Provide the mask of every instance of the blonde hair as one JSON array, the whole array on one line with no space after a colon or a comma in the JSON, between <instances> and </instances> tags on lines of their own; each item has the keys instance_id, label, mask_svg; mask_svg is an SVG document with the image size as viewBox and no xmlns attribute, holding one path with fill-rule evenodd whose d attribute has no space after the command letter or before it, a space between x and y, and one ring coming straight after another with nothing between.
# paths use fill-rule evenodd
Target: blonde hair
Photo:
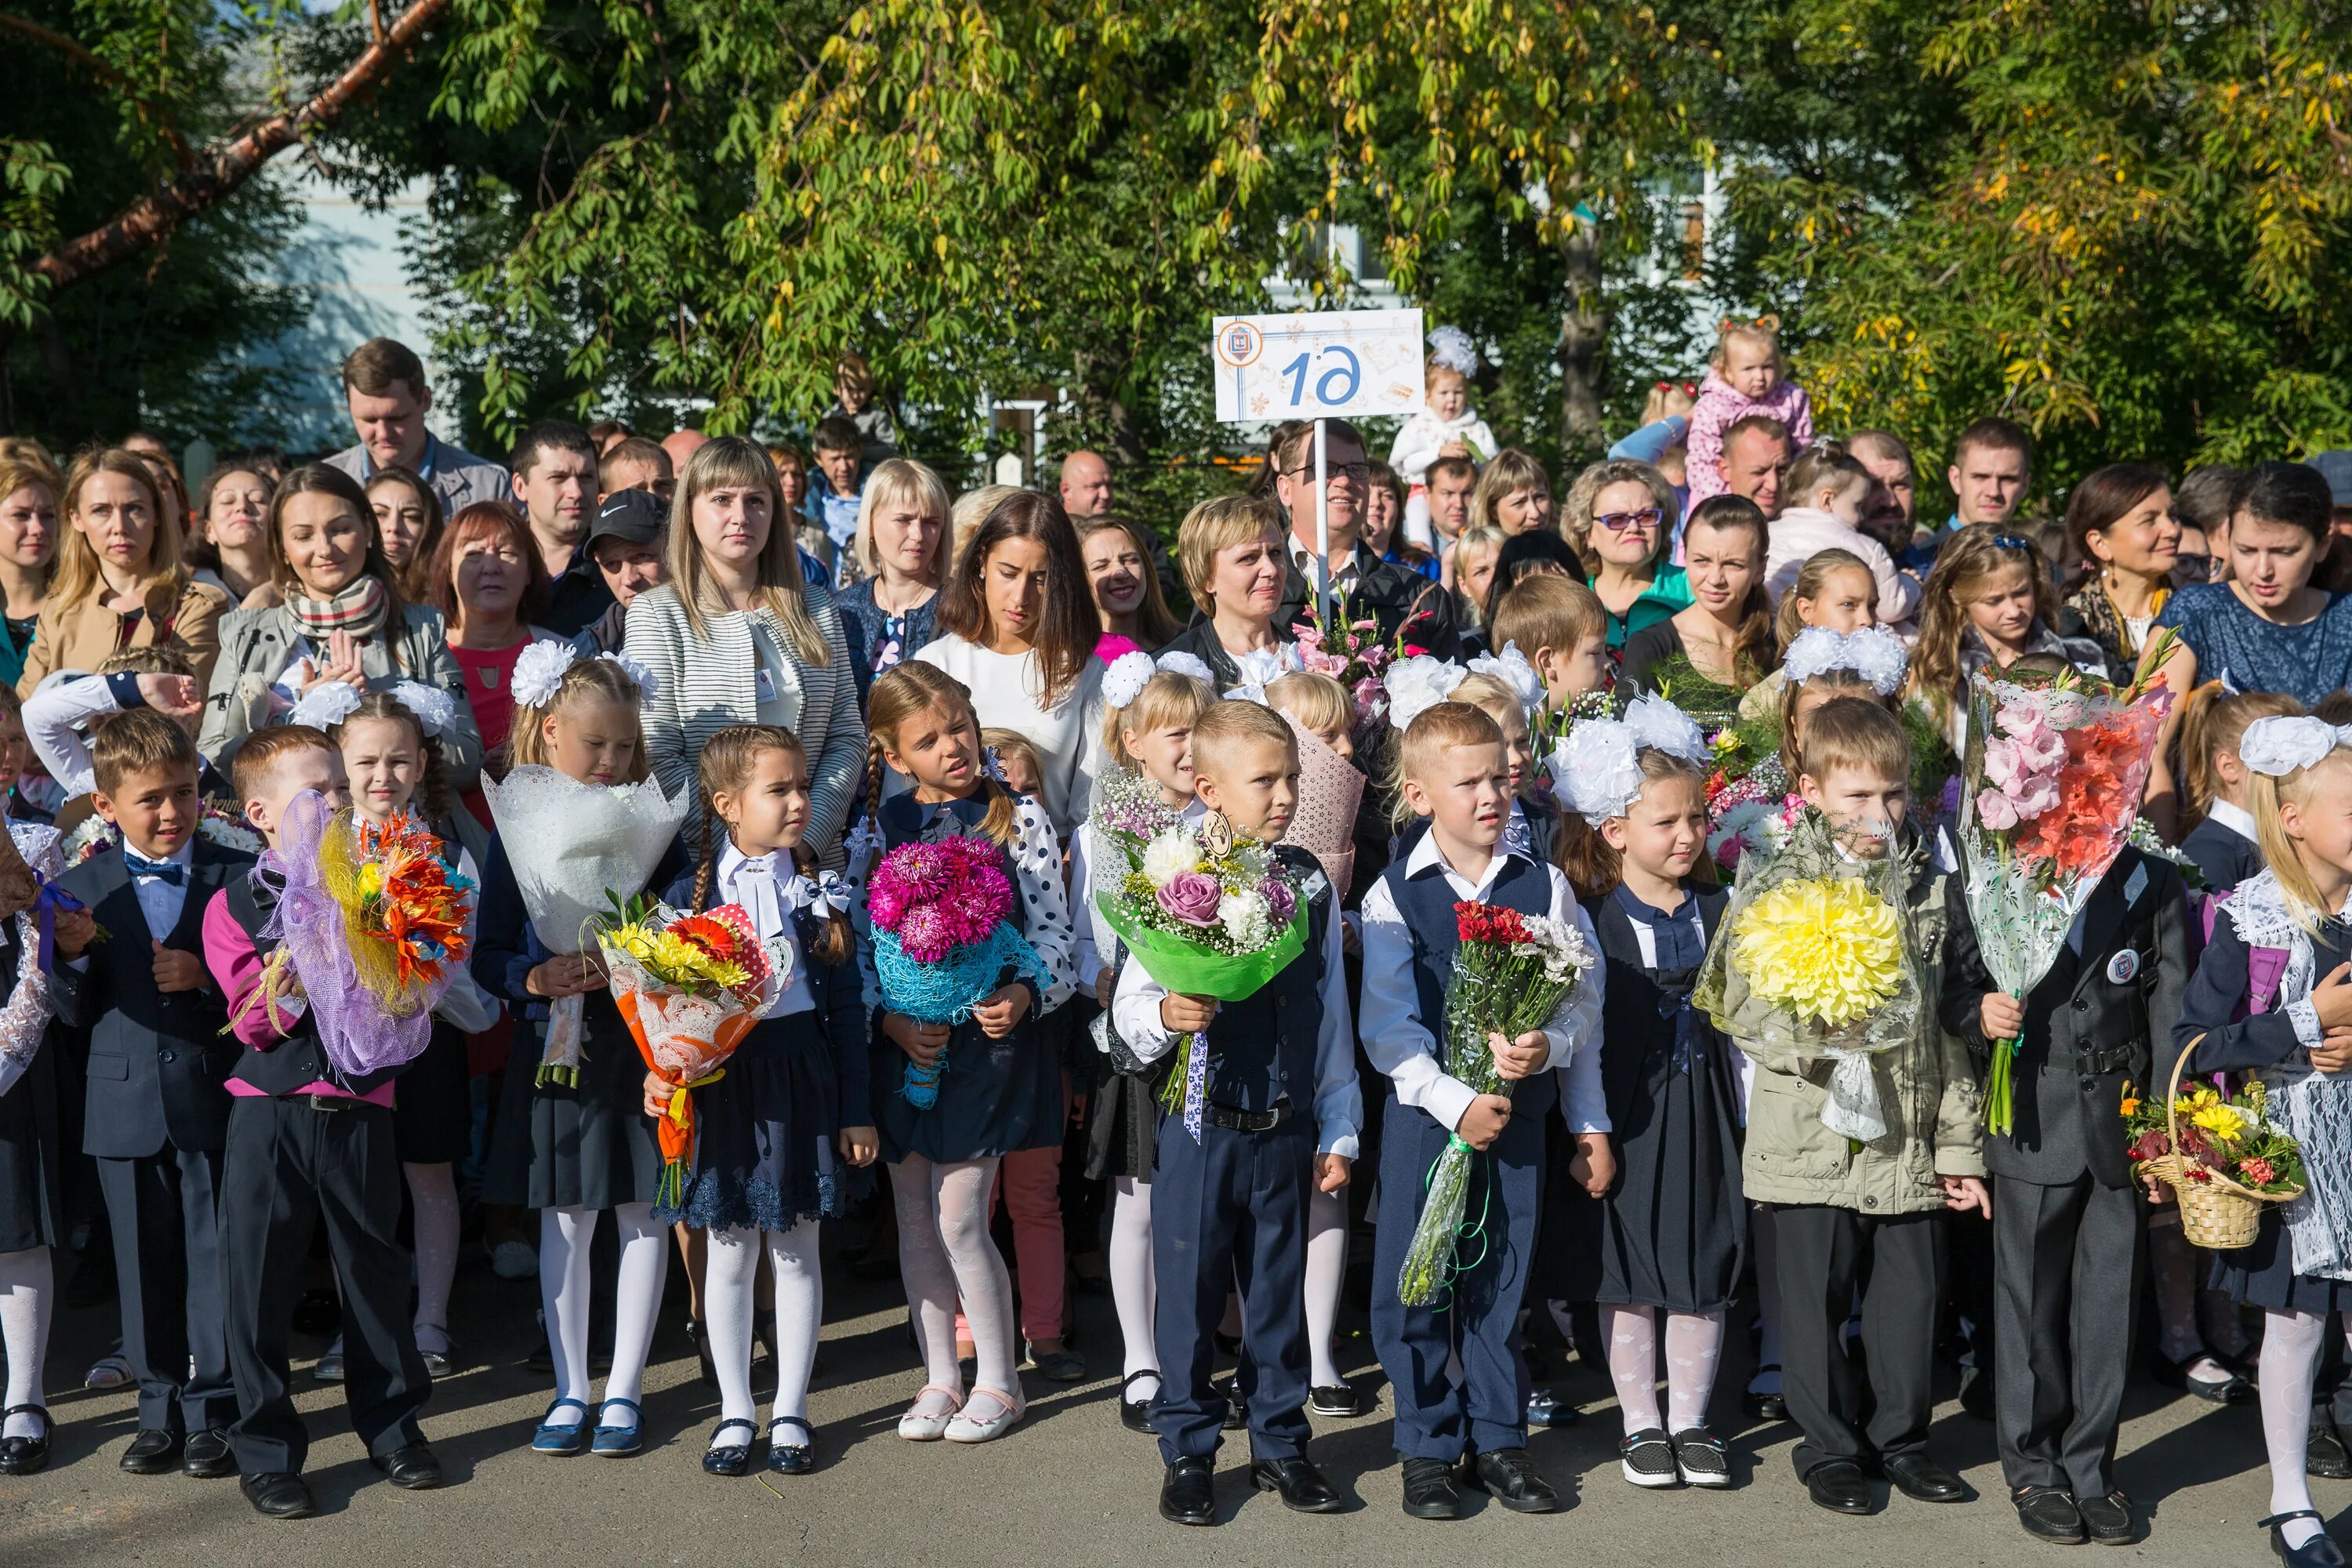
<instances>
[{"instance_id":1,"label":"blonde hair","mask_svg":"<svg viewBox=\"0 0 2352 1568\"><path fill-rule=\"evenodd\" d=\"M1287 749L1295 763L1297 756L1297 740L1288 724L1270 709L1249 700L1219 700L1202 713L1193 729L1193 756L1196 775L1211 771L1211 758L1221 755L1230 745L1248 740L1278 742Z\"/></svg>"},{"instance_id":2,"label":"blonde hair","mask_svg":"<svg viewBox=\"0 0 2352 1568\"><path fill-rule=\"evenodd\" d=\"M1599 826L1573 812L1562 812L1555 835L1555 861L1580 899L1589 900L1612 892L1622 881L1622 854L1601 833ZM1686 780L1704 794L1706 773L1699 764L1662 750L1643 747L1637 754L1644 795L1650 784L1670 779ZM1713 885L1712 858L1702 853L1694 865L1691 879L1702 885Z\"/></svg>"},{"instance_id":3,"label":"blonde hair","mask_svg":"<svg viewBox=\"0 0 2352 1568\"><path fill-rule=\"evenodd\" d=\"M1468 521L1470 526L1484 525L1501 528L1497 513L1500 502L1523 490L1539 489L1548 496L1550 492L1550 478L1540 461L1531 454L1517 447L1507 447L1496 453L1482 470L1471 501Z\"/></svg>"},{"instance_id":4,"label":"blonde hair","mask_svg":"<svg viewBox=\"0 0 2352 1568\"><path fill-rule=\"evenodd\" d=\"M1497 647L1514 643L1531 658L1538 651L1547 647L1563 655L1571 654L1588 638L1607 637L1607 610L1591 589L1565 576L1548 573L1528 577L1515 584L1496 605L1488 642Z\"/></svg>"},{"instance_id":5,"label":"blonde hair","mask_svg":"<svg viewBox=\"0 0 2352 1568\"><path fill-rule=\"evenodd\" d=\"M1528 718L1517 692L1497 677L1485 672L1475 672L1463 679L1451 694L1451 700L1473 706L1488 714L1507 737L1513 730L1525 731Z\"/></svg>"},{"instance_id":6,"label":"blonde hair","mask_svg":"<svg viewBox=\"0 0 2352 1568\"><path fill-rule=\"evenodd\" d=\"M2249 805L2255 823L2257 842L2284 897L2292 920L2305 933L2315 933L2319 921L2336 912L2326 908L2311 876L2283 825L2280 807L2286 802L2301 805L2312 794L2314 777L2324 768L2344 766L2352 753L2340 741L2318 762L2279 777L2249 770Z\"/></svg>"},{"instance_id":7,"label":"blonde hair","mask_svg":"<svg viewBox=\"0 0 2352 1568\"><path fill-rule=\"evenodd\" d=\"M1265 537L1279 543L1286 530L1279 506L1269 498L1247 495L1216 498L1197 504L1187 512L1178 531L1177 554L1180 569L1192 595L1204 612L1213 611L1210 586L1218 552Z\"/></svg>"},{"instance_id":8,"label":"blonde hair","mask_svg":"<svg viewBox=\"0 0 2352 1568\"><path fill-rule=\"evenodd\" d=\"M983 751L995 752L1000 767L1009 760L1021 760L1042 780L1045 771L1044 757L1035 744L1028 736L1015 730L998 727L983 727L980 731Z\"/></svg>"},{"instance_id":9,"label":"blonde hair","mask_svg":"<svg viewBox=\"0 0 2352 1568\"><path fill-rule=\"evenodd\" d=\"M933 469L916 460L895 458L878 464L865 479L852 548L856 561L867 575L879 577L881 572L873 535L875 515L882 508L908 503L925 516L938 520L940 535L933 552L932 573L943 584L952 556L949 553L951 508L944 483Z\"/></svg>"},{"instance_id":10,"label":"blonde hair","mask_svg":"<svg viewBox=\"0 0 2352 1568\"><path fill-rule=\"evenodd\" d=\"M1781 740L1780 755L1788 777L1793 783L1801 771L1798 718L1799 706L1805 693L1826 689L1878 705L1890 713L1897 712L1899 699L1893 695L1882 697L1869 681L1852 668L1832 668L1820 671L1802 682L1784 680L1778 701Z\"/></svg>"},{"instance_id":11,"label":"blonde hair","mask_svg":"<svg viewBox=\"0 0 2352 1568\"><path fill-rule=\"evenodd\" d=\"M1432 705L1414 719L1402 734L1397 750L1396 774L1400 786L1404 781L1424 782L1423 775L1445 752L1461 746L1503 745L1503 731L1489 713L1465 700L1451 700ZM1410 807L1404 807L1401 787L1397 793L1400 823L1410 818Z\"/></svg>"},{"instance_id":12,"label":"blonde hair","mask_svg":"<svg viewBox=\"0 0 2352 1568\"><path fill-rule=\"evenodd\" d=\"M1591 465L1578 476L1560 509L1559 530L1582 563L1588 576L1597 574L1602 562L1591 541L1597 499L1601 490L1618 484L1637 483L1648 489L1652 505L1662 514L1646 565L1654 568L1670 556L1679 515L1679 502L1674 487L1654 465L1625 459L1611 459Z\"/></svg>"},{"instance_id":13,"label":"blonde hair","mask_svg":"<svg viewBox=\"0 0 2352 1568\"><path fill-rule=\"evenodd\" d=\"M1859 571L1868 585L1866 598L1873 623L1877 619L1878 595L1875 575L1861 556L1840 547L1829 547L1815 552L1802 563L1796 577L1782 595L1776 614L1775 631L1780 651L1785 653L1790 644L1804 629L1798 601L1815 602L1823 595L1830 576L1843 570Z\"/></svg>"},{"instance_id":14,"label":"blonde hair","mask_svg":"<svg viewBox=\"0 0 2352 1568\"><path fill-rule=\"evenodd\" d=\"M1280 713L1286 713L1319 736L1349 731L1357 717L1354 700L1346 687L1334 678L1319 671L1300 670L1288 673L1265 686L1268 705Z\"/></svg>"},{"instance_id":15,"label":"blonde hair","mask_svg":"<svg viewBox=\"0 0 2352 1568\"><path fill-rule=\"evenodd\" d=\"M1018 492L1019 487L991 484L963 492L956 497L950 510L947 539L942 546L941 573L943 578L952 568L952 563L961 558L964 543L984 517L1004 499Z\"/></svg>"},{"instance_id":16,"label":"blonde hair","mask_svg":"<svg viewBox=\"0 0 2352 1568\"><path fill-rule=\"evenodd\" d=\"M1102 750L1119 766L1133 769L1139 763L1125 742L1124 733L1131 730L1139 734L1171 727L1192 728L1217 699L1213 687L1199 679L1169 670L1156 672L1125 708L1106 708L1101 734Z\"/></svg>"},{"instance_id":17,"label":"blonde hair","mask_svg":"<svg viewBox=\"0 0 2352 1568\"><path fill-rule=\"evenodd\" d=\"M689 457L677 484L667 544L669 576L696 640L709 637L708 616L726 610L707 580L702 547L693 523L693 504L706 492L723 488L761 489L770 497L771 524L767 543L758 561L758 595L762 606L775 616L792 654L805 665L821 668L831 662L826 640L808 609L796 547L796 520L786 514L776 468L765 450L749 437L729 436L708 440Z\"/></svg>"},{"instance_id":18,"label":"blonde hair","mask_svg":"<svg viewBox=\"0 0 2352 1568\"><path fill-rule=\"evenodd\" d=\"M182 543L177 520L163 508L161 490L153 473L138 454L125 448L91 448L77 454L57 499L68 525L62 531L49 604L62 610L95 597L103 581L97 552L86 535L69 523L85 487L101 472L132 481L144 492L154 522L146 573L140 585L142 595L157 584L168 583L175 592L185 586L190 575L182 560Z\"/></svg>"},{"instance_id":19,"label":"blonde hair","mask_svg":"<svg viewBox=\"0 0 2352 1568\"><path fill-rule=\"evenodd\" d=\"M976 736L981 729L966 686L936 667L918 660L906 660L876 677L868 700L867 824L876 826L883 796L887 749L896 749L898 731L907 721L940 703L957 705L971 719ZM1013 842L1018 830L1014 795L1003 784L988 777L983 766L979 774L979 791L989 800L981 832L1000 847Z\"/></svg>"},{"instance_id":20,"label":"blonde hair","mask_svg":"<svg viewBox=\"0 0 2352 1568\"><path fill-rule=\"evenodd\" d=\"M1878 775L1908 781L1913 759L1909 738L1899 719L1879 702L1855 697L1839 697L1815 710L1807 723L1802 743L1801 774L1822 782L1834 768L1846 767L1871 771Z\"/></svg>"},{"instance_id":21,"label":"blonde hair","mask_svg":"<svg viewBox=\"0 0 2352 1568\"><path fill-rule=\"evenodd\" d=\"M575 658L564 671L555 689L541 705L517 703L506 746L509 766L535 765L554 766L552 752L544 733L545 721L586 700L625 707L631 713L636 742L625 783L641 783L649 776L649 759L642 725L640 689L615 659Z\"/></svg>"},{"instance_id":22,"label":"blonde hair","mask_svg":"<svg viewBox=\"0 0 2352 1568\"><path fill-rule=\"evenodd\" d=\"M1779 337L1780 322L1777 314L1768 314L1748 321L1725 318L1717 323L1717 344L1710 355L1709 364L1719 373L1727 366L1727 344L1736 340L1759 344L1771 353L1776 371L1782 368Z\"/></svg>"},{"instance_id":23,"label":"blonde hair","mask_svg":"<svg viewBox=\"0 0 2352 1568\"><path fill-rule=\"evenodd\" d=\"M1478 523L1475 519L1462 529L1451 548L1457 619L1467 627L1479 628L1485 618L1485 606L1471 596L1466 584L1471 573L1468 557L1475 552L1485 552L1498 555L1506 539L1499 528L1490 523Z\"/></svg>"},{"instance_id":24,"label":"blonde hair","mask_svg":"<svg viewBox=\"0 0 2352 1568\"><path fill-rule=\"evenodd\" d=\"M48 491L53 508L58 504L62 479L55 466L38 447L28 442L20 444L29 450L0 450L0 499L29 486L38 486Z\"/></svg>"},{"instance_id":25,"label":"blonde hair","mask_svg":"<svg viewBox=\"0 0 2352 1568\"><path fill-rule=\"evenodd\" d=\"M1813 495L1824 489L1838 497L1868 487L1874 481L1869 470L1851 454L1844 444L1830 439L1817 440L1796 456L1783 478L1781 490L1794 505L1811 506Z\"/></svg>"},{"instance_id":26,"label":"blonde hair","mask_svg":"<svg viewBox=\"0 0 2352 1568\"><path fill-rule=\"evenodd\" d=\"M2193 689L2179 707L2178 731L2185 808L2177 830L2184 836L2200 823L2220 794L2221 781L2215 760L2223 752L2235 752L2248 727L2259 718L2302 716L2305 709L2294 697L2275 692L2227 693L2220 680L2209 680Z\"/></svg>"}]
</instances>

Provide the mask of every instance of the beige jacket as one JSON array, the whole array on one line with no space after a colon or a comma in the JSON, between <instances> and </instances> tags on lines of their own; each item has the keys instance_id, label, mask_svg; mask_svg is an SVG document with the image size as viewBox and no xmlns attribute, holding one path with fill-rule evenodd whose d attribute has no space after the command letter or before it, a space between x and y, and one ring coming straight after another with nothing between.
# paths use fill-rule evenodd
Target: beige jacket
<instances>
[{"instance_id":1,"label":"beige jacket","mask_svg":"<svg viewBox=\"0 0 2352 1568\"><path fill-rule=\"evenodd\" d=\"M95 674L102 661L121 649L168 643L184 650L194 663L197 688L205 689L219 649L219 621L232 608L228 596L219 588L192 581L175 592L168 583L155 584L148 591L145 612L125 632L124 616L91 598L68 608L53 598L41 611L17 687L19 697L30 697L45 678L62 669Z\"/></svg>"}]
</instances>

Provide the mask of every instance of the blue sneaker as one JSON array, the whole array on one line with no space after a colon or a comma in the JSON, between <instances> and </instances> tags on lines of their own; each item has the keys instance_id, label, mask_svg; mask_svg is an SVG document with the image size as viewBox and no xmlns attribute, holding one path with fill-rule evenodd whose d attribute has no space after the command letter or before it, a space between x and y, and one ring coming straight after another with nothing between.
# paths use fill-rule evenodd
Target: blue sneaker
<instances>
[{"instance_id":1,"label":"blue sneaker","mask_svg":"<svg viewBox=\"0 0 2352 1568\"><path fill-rule=\"evenodd\" d=\"M601 1457L622 1457L634 1454L641 1447L640 1431L641 1411L635 1401L609 1398L603 1402L599 1423L593 1432L592 1453ZM610 1425L601 1419L603 1410L608 1410L615 1406L625 1408L635 1419L626 1426Z\"/></svg>"},{"instance_id":2,"label":"blue sneaker","mask_svg":"<svg viewBox=\"0 0 2352 1568\"><path fill-rule=\"evenodd\" d=\"M1575 1406L1560 1399L1549 1389L1538 1388L1531 1393L1527 1405L1526 1419L1530 1427L1547 1428L1574 1425L1580 1417L1580 1414Z\"/></svg>"},{"instance_id":3,"label":"blue sneaker","mask_svg":"<svg viewBox=\"0 0 2352 1568\"><path fill-rule=\"evenodd\" d=\"M570 1426L557 1425L544 1420L535 1432L531 1444L532 1451L562 1457L575 1456L588 1447L589 1436L584 1425L587 1409L585 1403L576 1399L560 1398L551 1404L547 1412L548 1418L567 1405L579 1411L583 1419L582 1424Z\"/></svg>"}]
</instances>

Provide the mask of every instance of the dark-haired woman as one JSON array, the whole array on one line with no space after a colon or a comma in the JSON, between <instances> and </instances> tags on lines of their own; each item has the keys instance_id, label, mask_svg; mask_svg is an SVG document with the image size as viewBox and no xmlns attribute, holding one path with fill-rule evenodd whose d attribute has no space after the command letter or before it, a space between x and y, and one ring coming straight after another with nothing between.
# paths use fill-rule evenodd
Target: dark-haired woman
<instances>
[{"instance_id":1,"label":"dark-haired woman","mask_svg":"<svg viewBox=\"0 0 2352 1568\"><path fill-rule=\"evenodd\" d=\"M1747 498L1726 494L1708 498L1693 510L1685 531L1685 571L1695 601L1670 617L1630 637L1622 658L1621 689L1626 695L1658 690L1658 672L1685 661L1697 677L1738 694L1747 690L1778 664L1771 602L1764 588L1769 528L1761 510ZM1693 699L1677 691L1675 699L1688 706Z\"/></svg>"},{"instance_id":2,"label":"dark-haired woman","mask_svg":"<svg viewBox=\"0 0 2352 1568\"><path fill-rule=\"evenodd\" d=\"M2076 485L2069 500L2063 525L2075 556L2084 563L2084 575L2065 600L2059 627L2061 637L2086 637L2098 643L2112 671L2134 670L2155 623L2168 601L2183 529L2173 514L2171 490L2161 470L2139 463L2120 463L2096 469Z\"/></svg>"}]
</instances>

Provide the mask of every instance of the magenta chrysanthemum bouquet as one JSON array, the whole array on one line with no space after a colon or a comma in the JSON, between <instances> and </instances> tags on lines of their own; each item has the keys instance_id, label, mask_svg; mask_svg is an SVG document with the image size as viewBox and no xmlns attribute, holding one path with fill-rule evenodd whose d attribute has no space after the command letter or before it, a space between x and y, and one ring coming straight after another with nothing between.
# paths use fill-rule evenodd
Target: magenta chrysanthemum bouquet
<instances>
[{"instance_id":1,"label":"magenta chrysanthemum bouquet","mask_svg":"<svg viewBox=\"0 0 2352 1568\"><path fill-rule=\"evenodd\" d=\"M985 838L960 836L933 842L909 842L886 854L867 879L866 894L877 973L886 1007L920 1023L955 1025L969 1019L976 1004L1024 974L1043 991L1051 982L1045 963L1012 919L1013 893L1001 848ZM929 1069L908 1064L903 1093L919 1109L934 1104L948 1058L943 1054Z\"/></svg>"}]
</instances>

